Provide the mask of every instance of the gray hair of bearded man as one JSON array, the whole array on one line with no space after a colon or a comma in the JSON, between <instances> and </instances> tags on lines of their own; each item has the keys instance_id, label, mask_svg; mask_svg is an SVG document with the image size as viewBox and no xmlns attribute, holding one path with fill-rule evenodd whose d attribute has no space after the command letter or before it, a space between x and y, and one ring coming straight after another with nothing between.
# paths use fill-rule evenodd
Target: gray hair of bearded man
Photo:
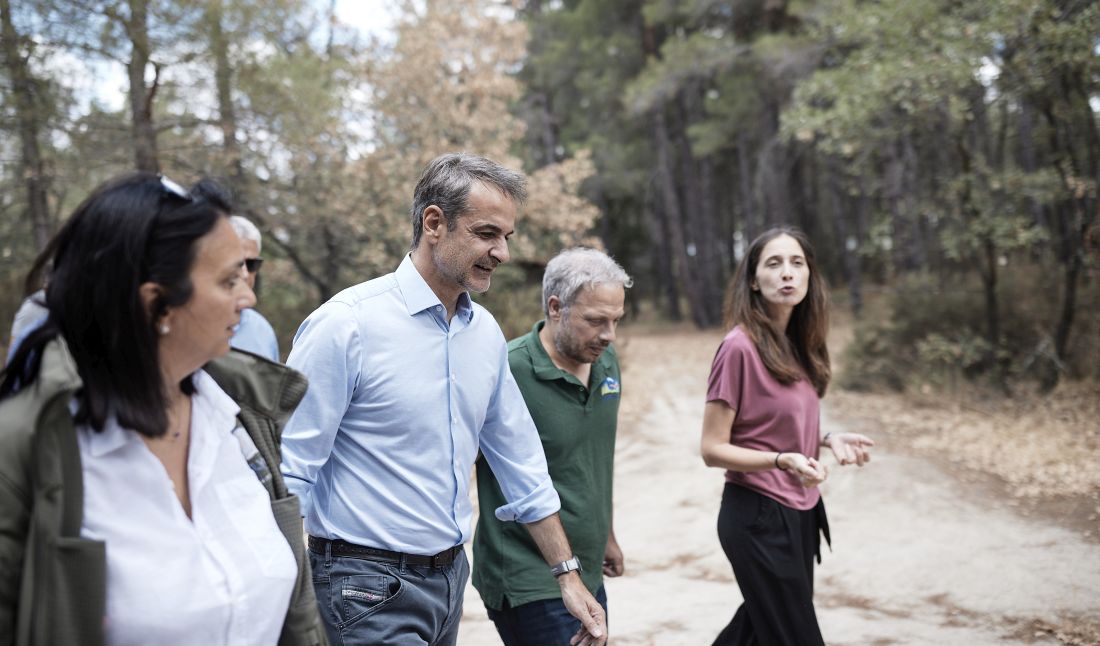
<instances>
[{"instance_id":1,"label":"gray hair of bearded man","mask_svg":"<svg viewBox=\"0 0 1100 646\"><path fill-rule=\"evenodd\" d=\"M544 273L542 299L544 313L549 314L549 300L551 296L556 296L562 304L563 310L568 310L582 289L604 284L616 284L628 288L632 287L633 280L618 263L605 253L595 249L579 247L563 251L550 260Z\"/></svg>"}]
</instances>

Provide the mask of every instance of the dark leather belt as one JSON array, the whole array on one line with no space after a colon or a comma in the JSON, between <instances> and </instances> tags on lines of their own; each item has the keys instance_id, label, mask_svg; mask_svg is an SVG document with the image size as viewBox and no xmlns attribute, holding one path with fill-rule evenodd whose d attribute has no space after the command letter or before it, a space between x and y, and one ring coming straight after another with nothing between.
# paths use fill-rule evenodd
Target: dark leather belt
<instances>
[{"instance_id":1,"label":"dark leather belt","mask_svg":"<svg viewBox=\"0 0 1100 646\"><path fill-rule=\"evenodd\" d=\"M324 554L327 546L333 556L356 558L394 564L399 564L403 561L406 565L440 568L450 566L463 550L462 544L433 555L423 555L409 554L377 548L362 546L337 539L333 540L312 536L308 536L308 547L317 554Z\"/></svg>"}]
</instances>

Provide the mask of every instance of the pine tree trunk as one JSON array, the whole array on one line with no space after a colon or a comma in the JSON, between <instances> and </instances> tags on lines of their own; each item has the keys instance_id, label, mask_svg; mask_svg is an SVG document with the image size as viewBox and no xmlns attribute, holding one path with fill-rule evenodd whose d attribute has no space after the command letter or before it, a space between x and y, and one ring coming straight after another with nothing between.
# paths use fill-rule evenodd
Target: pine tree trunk
<instances>
[{"instance_id":1,"label":"pine tree trunk","mask_svg":"<svg viewBox=\"0 0 1100 646\"><path fill-rule=\"evenodd\" d=\"M862 307L861 277L858 247L855 243L850 220L850 214L854 209L849 208L848 201L842 187L841 179L837 174L837 170L828 171L829 191L837 244L841 247L843 276L848 287L850 296L850 308L853 314L858 320Z\"/></svg>"},{"instance_id":2,"label":"pine tree trunk","mask_svg":"<svg viewBox=\"0 0 1100 646\"><path fill-rule=\"evenodd\" d=\"M684 221L682 208L676 188L671 149L666 118L662 109L658 108L653 113L655 146L657 157L656 175L664 212L668 225L668 239L678 272L678 283L686 293L693 322L699 327L704 327L706 323L699 318L702 308L698 281L689 258L684 233Z\"/></svg>"},{"instance_id":3,"label":"pine tree trunk","mask_svg":"<svg viewBox=\"0 0 1100 646\"><path fill-rule=\"evenodd\" d=\"M129 95L135 165L138 170L159 173L159 166L156 131L154 126L153 109L154 100L159 81L159 69L154 64L155 74L151 87L147 87L145 81L145 72L150 62L150 46L148 34L148 9L147 0L129 0L130 16L126 25L131 44L131 57L128 63Z\"/></svg>"},{"instance_id":4,"label":"pine tree trunk","mask_svg":"<svg viewBox=\"0 0 1100 646\"><path fill-rule=\"evenodd\" d=\"M218 123L222 136L222 146L229 175L234 185L234 190L240 195L245 195L243 164L241 149L237 137L237 124L235 107L232 96L233 70L228 55L229 43L223 28L223 6L221 0L210 0L207 11L207 20L209 29L211 50L215 64L215 82L218 107Z\"/></svg>"},{"instance_id":5,"label":"pine tree trunk","mask_svg":"<svg viewBox=\"0 0 1100 646\"><path fill-rule=\"evenodd\" d=\"M683 231L686 261L690 266L694 284L687 289L695 291L695 298L690 301L693 321L700 327L711 327L719 324L721 320L721 282L715 248L718 243L714 221L710 167L707 161L694 159L686 129L688 113L692 108L688 99L682 94L673 110L673 126L669 135L674 138L678 152L680 175ZM692 90L688 90L683 94L690 94Z\"/></svg>"},{"instance_id":6,"label":"pine tree trunk","mask_svg":"<svg viewBox=\"0 0 1100 646\"><path fill-rule=\"evenodd\" d=\"M680 294L673 266L672 253L670 241L668 219L659 205L651 205L648 210L650 214L651 234L653 239L656 243L656 251L655 268L658 297L658 302L664 301L664 313L667 318L673 321L681 321L683 317L680 301Z\"/></svg>"},{"instance_id":7,"label":"pine tree trunk","mask_svg":"<svg viewBox=\"0 0 1100 646\"><path fill-rule=\"evenodd\" d=\"M749 160L749 144L747 135L743 131L738 133L737 154L739 189L743 218L743 235L746 248L756 237L758 224L758 215L756 204L752 171Z\"/></svg>"}]
</instances>

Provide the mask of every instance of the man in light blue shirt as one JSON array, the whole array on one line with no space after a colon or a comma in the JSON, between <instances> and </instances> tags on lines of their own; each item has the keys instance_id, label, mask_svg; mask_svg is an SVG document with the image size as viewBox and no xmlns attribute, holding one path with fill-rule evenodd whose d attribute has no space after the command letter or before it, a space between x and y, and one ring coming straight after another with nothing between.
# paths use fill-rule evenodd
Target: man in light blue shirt
<instances>
[{"instance_id":1,"label":"man in light blue shirt","mask_svg":"<svg viewBox=\"0 0 1100 646\"><path fill-rule=\"evenodd\" d=\"M230 340L230 345L235 348L247 351L264 357L276 362L280 360L277 337L270 323L255 308L247 308L241 312L240 322ZM260 231L252 222L242 216L232 215L230 222L241 241L245 259L246 280L250 288L255 292L261 265L263 260L260 256L262 243Z\"/></svg>"},{"instance_id":2,"label":"man in light blue shirt","mask_svg":"<svg viewBox=\"0 0 1100 646\"><path fill-rule=\"evenodd\" d=\"M472 514L468 490L473 463L480 449L497 476L507 503L494 511L498 519L524 523L559 581L566 608L583 623L577 635L579 644L602 645L606 640L605 613L583 584L557 512L561 504L550 480L540 439L509 369L505 339L490 313L470 299L469 292L487 291L494 268L509 258L507 243L526 192L524 177L480 156L450 153L434 159L424 170L414 192L412 249L394 273L343 290L308 317L298 331L287 363L310 377L309 391L283 433L283 467L289 490L301 496L318 600L332 642L346 644L455 644L469 568L462 545L470 539Z\"/></svg>"},{"instance_id":3,"label":"man in light blue shirt","mask_svg":"<svg viewBox=\"0 0 1100 646\"><path fill-rule=\"evenodd\" d=\"M275 362L280 361L280 357L276 335L270 323L255 308L247 308L241 311L240 322L230 340L230 345L235 348L259 355Z\"/></svg>"},{"instance_id":4,"label":"man in light blue shirt","mask_svg":"<svg viewBox=\"0 0 1100 646\"><path fill-rule=\"evenodd\" d=\"M45 304L45 289L40 289L23 300L14 317L9 338L10 339L5 364L10 360L25 337L40 326L46 319L49 312Z\"/></svg>"}]
</instances>

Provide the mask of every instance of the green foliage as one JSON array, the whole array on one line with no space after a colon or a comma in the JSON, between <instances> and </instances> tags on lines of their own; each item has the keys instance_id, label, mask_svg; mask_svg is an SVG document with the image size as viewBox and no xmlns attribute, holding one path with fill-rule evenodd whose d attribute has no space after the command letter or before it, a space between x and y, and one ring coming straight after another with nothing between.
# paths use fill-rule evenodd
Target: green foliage
<instances>
[{"instance_id":1,"label":"green foliage","mask_svg":"<svg viewBox=\"0 0 1100 646\"><path fill-rule=\"evenodd\" d=\"M746 47L737 43L722 32L700 31L683 38L670 39L662 46L660 59L651 61L644 71L625 88L624 101L629 110L639 114L647 112L658 106L672 101L688 82L702 80L707 80L729 68L739 56L745 52Z\"/></svg>"},{"instance_id":2,"label":"green foliage","mask_svg":"<svg viewBox=\"0 0 1100 646\"><path fill-rule=\"evenodd\" d=\"M519 152L530 171L582 150L590 150L595 174L582 184L582 194L603 211L598 231L606 248L633 273L652 251L650 219L646 206L653 156L649 123L629 115L624 106L624 90L645 66L642 34L642 0L579 0L554 9L544 2L540 11L527 16L530 38L519 79L524 85L524 100L516 104L516 112L528 126L525 144Z\"/></svg>"},{"instance_id":3,"label":"green foliage","mask_svg":"<svg viewBox=\"0 0 1100 646\"><path fill-rule=\"evenodd\" d=\"M1010 383L1038 383L1044 376L1043 359L1053 359L1050 332L1060 294L1048 287L1058 273L1051 263L1039 264L1024 254L1011 257L1003 272L1001 324L1006 338L995 354L984 335L984 316L981 308L982 288L973 277L961 276L938 277L929 274L911 275L899 281L890 295L885 319L865 321L857 326L855 338L844 353L838 382L841 387L856 390L887 389L901 391L926 383L949 388L965 380L982 382L991 376L996 362L1006 365ZM1073 377L1100 377L1100 284L1091 284L1081 293L1079 333L1072 342L1073 350L1064 368Z\"/></svg>"},{"instance_id":4,"label":"green foliage","mask_svg":"<svg viewBox=\"0 0 1100 646\"><path fill-rule=\"evenodd\" d=\"M964 329L951 338L932 332L916 342L915 352L917 361L929 375L933 379L939 382L955 383L960 375L971 375L981 372L993 349L985 339Z\"/></svg>"},{"instance_id":5,"label":"green foliage","mask_svg":"<svg viewBox=\"0 0 1100 646\"><path fill-rule=\"evenodd\" d=\"M941 240L946 258L958 262L965 262L980 255L985 245L989 244L1002 254L1037 244L1046 240L1048 233L1038 226L1027 211L1028 203L1050 203L1060 188L1060 181L1052 171L1025 173L1017 169L996 173L978 163L978 169L970 173L961 173L945 184L949 194L966 195L965 203L970 205L971 214L947 219L941 230Z\"/></svg>"},{"instance_id":6,"label":"green foliage","mask_svg":"<svg viewBox=\"0 0 1100 646\"><path fill-rule=\"evenodd\" d=\"M715 86L705 94L704 105L706 118L689 126L688 131L693 151L700 156L709 156L732 148L745 129L745 124L750 122L764 109L762 92L755 91L754 86L763 80L760 66L751 61L742 61L716 80Z\"/></svg>"},{"instance_id":7,"label":"green foliage","mask_svg":"<svg viewBox=\"0 0 1100 646\"><path fill-rule=\"evenodd\" d=\"M748 240L766 227L789 222L809 231L827 278L851 284L854 305L861 286L899 281L905 297L887 323L860 331L863 372L904 388L910 363L920 378L947 380L986 374L994 364L1016 377L1044 362L1084 375L1083 355L1099 362L1095 267L1083 262L1082 233L1097 222L1100 139L1094 100L1100 95L1099 2L1050 0L751 0L534 0L513 13L485 0L401 2L393 40L366 40L325 13L333 6L296 0L136 0L132 2L30 0L14 5L19 44L36 78L35 102L53 226L98 182L134 165L130 105L115 110L83 99L71 60L90 59L124 77L132 46L128 9L148 7L149 58L143 91L158 77L152 112L162 170L184 183L204 174L228 179L265 232L264 309L285 340L316 301L349 284L392 270L408 245L408 195L419 168L440 151L464 148L525 167L535 188L512 241L517 269L505 269L486 298L512 334L524 332L537 316L537 267L561 247L598 238L639 280L631 299L651 299L673 317L684 302L695 316L710 299L701 287L722 284ZM11 85L0 83L0 149L0 284L13 287L34 256ZM1031 293L1020 287L1030 271L1046 280ZM19 301L15 286L0 311Z\"/></svg>"},{"instance_id":8,"label":"green foliage","mask_svg":"<svg viewBox=\"0 0 1100 646\"><path fill-rule=\"evenodd\" d=\"M837 376L837 383L843 388L858 391L870 391L882 388L898 391L904 390L909 378L911 364L904 361L908 358L894 350L895 331L887 322L875 326L866 325L858 328L854 339L847 347L843 355L844 368Z\"/></svg>"},{"instance_id":9,"label":"green foliage","mask_svg":"<svg viewBox=\"0 0 1100 646\"><path fill-rule=\"evenodd\" d=\"M831 153L851 154L852 147L892 138L914 125L912 121L945 109L945 100L960 95L975 82L974 74L982 65L982 57L989 53L992 34L976 30L970 19L974 3L953 3L946 0L915 0L903 2L861 2L848 0L836 3L833 11L822 17L815 35L826 45L825 66L797 87L791 108L784 113L783 130L789 136L815 141ZM950 112L966 111L958 102L947 104Z\"/></svg>"}]
</instances>

